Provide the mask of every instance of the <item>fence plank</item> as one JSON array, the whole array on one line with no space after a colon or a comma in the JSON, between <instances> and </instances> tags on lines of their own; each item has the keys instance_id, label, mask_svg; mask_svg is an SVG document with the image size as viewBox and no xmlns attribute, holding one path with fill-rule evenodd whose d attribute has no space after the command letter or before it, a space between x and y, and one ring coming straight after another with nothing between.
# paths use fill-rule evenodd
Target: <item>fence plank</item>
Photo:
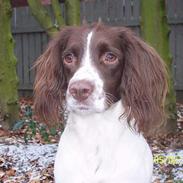
<instances>
[{"instance_id":1,"label":"fence plank","mask_svg":"<svg viewBox=\"0 0 183 183\"><path fill-rule=\"evenodd\" d=\"M133 0L134 3L133 8L133 16L135 20L138 20L140 14L139 10L140 12L140 1L138 0Z\"/></svg>"},{"instance_id":2,"label":"fence plank","mask_svg":"<svg viewBox=\"0 0 183 183\"><path fill-rule=\"evenodd\" d=\"M96 18L100 17L104 23L105 22L107 21L107 6L105 5L106 1L107 0L97 0L95 6L96 11L96 15L100 15ZM104 8L101 8L102 7Z\"/></svg>"},{"instance_id":3,"label":"fence plank","mask_svg":"<svg viewBox=\"0 0 183 183\"><path fill-rule=\"evenodd\" d=\"M46 49L48 41L49 41L48 35L43 33L41 35L41 42L42 40L41 49L41 53Z\"/></svg>"},{"instance_id":4,"label":"fence plank","mask_svg":"<svg viewBox=\"0 0 183 183\"><path fill-rule=\"evenodd\" d=\"M41 33L37 33L35 36L35 60L41 53Z\"/></svg>"},{"instance_id":5,"label":"fence plank","mask_svg":"<svg viewBox=\"0 0 183 183\"><path fill-rule=\"evenodd\" d=\"M131 9L131 0L126 0L125 3L126 3L125 6L126 18L126 22L129 22L131 19L131 12L132 14Z\"/></svg>"},{"instance_id":6,"label":"fence plank","mask_svg":"<svg viewBox=\"0 0 183 183\"><path fill-rule=\"evenodd\" d=\"M82 6L84 11L83 14L83 15L86 19L88 23L91 23L93 20L93 2L91 1L86 1L88 2L83 2L83 6Z\"/></svg>"},{"instance_id":7,"label":"fence plank","mask_svg":"<svg viewBox=\"0 0 183 183\"><path fill-rule=\"evenodd\" d=\"M183 26L181 26L179 25L176 30L176 54L175 52L176 60L176 78L177 82L176 89L179 90L183 89Z\"/></svg>"},{"instance_id":8,"label":"fence plank","mask_svg":"<svg viewBox=\"0 0 183 183\"><path fill-rule=\"evenodd\" d=\"M22 40L22 44L23 52L24 53L23 56L23 82L25 85L29 85L30 84L29 79L29 48L27 43L28 39L28 35L27 34L23 34Z\"/></svg>"},{"instance_id":9,"label":"fence plank","mask_svg":"<svg viewBox=\"0 0 183 183\"><path fill-rule=\"evenodd\" d=\"M181 0L177 0L177 4L176 8L177 12L177 17L179 17L183 18L183 1Z\"/></svg>"},{"instance_id":10,"label":"fence plank","mask_svg":"<svg viewBox=\"0 0 183 183\"><path fill-rule=\"evenodd\" d=\"M109 21L115 22L115 18L117 18L117 9L116 11L117 4L116 0L112 1L110 1L112 0L108 1L108 17Z\"/></svg>"},{"instance_id":11,"label":"fence plank","mask_svg":"<svg viewBox=\"0 0 183 183\"><path fill-rule=\"evenodd\" d=\"M176 47L175 43L176 37L175 29L176 31L176 26L171 26L171 31L170 36L169 40L170 39L169 43L170 45L170 50L172 55L173 63L172 69L174 80L174 84L175 88L177 87L176 72L176 67L177 63L176 62L177 60L175 55L176 51Z\"/></svg>"},{"instance_id":12,"label":"fence plank","mask_svg":"<svg viewBox=\"0 0 183 183\"><path fill-rule=\"evenodd\" d=\"M34 43L35 43L34 39L35 35L34 34L30 34L29 37L29 46L28 44L29 48L29 81L31 84L32 85L34 81L34 76L35 74L33 68L32 70L34 60L35 58L35 47Z\"/></svg>"},{"instance_id":13,"label":"fence plank","mask_svg":"<svg viewBox=\"0 0 183 183\"><path fill-rule=\"evenodd\" d=\"M183 1L181 0L166 0L167 9L167 13L168 21L170 24L176 24L183 23Z\"/></svg>"}]
</instances>

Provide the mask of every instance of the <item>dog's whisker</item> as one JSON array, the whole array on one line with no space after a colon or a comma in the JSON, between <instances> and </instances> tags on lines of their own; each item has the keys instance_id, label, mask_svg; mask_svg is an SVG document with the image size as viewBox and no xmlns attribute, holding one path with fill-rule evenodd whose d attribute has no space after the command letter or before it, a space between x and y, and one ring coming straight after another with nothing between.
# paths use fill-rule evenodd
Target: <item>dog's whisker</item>
<instances>
[{"instance_id":1,"label":"dog's whisker","mask_svg":"<svg viewBox=\"0 0 183 183\"><path fill-rule=\"evenodd\" d=\"M117 100L117 96L116 98L113 94L106 92L105 91L105 95L108 96L114 100L114 101Z\"/></svg>"},{"instance_id":2,"label":"dog's whisker","mask_svg":"<svg viewBox=\"0 0 183 183\"><path fill-rule=\"evenodd\" d=\"M106 98L106 104L109 106L114 103L113 101L108 98Z\"/></svg>"},{"instance_id":3,"label":"dog's whisker","mask_svg":"<svg viewBox=\"0 0 183 183\"><path fill-rule=\"evenodd\" d=\"M105 92L106 102L108 106L109 104L109 106L115 102L117 98L113 95L110 93Z\"/></svg>"}]
</instances>

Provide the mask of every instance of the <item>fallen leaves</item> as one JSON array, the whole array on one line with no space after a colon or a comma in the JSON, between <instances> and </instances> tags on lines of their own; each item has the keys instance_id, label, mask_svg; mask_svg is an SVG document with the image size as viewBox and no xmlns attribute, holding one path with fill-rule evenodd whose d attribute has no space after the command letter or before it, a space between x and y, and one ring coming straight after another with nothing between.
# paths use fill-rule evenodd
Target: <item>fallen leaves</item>
<instances>
[{"instance_id":1,"label":"fallen leaves","mask_svg":"<svg viewBox=\"0 0 183 183\"><path fill-rule=\"evenodd\" d=\"M34 143L29 143L28 145L24 143L20 143L20 139L16 144L12 144L8 145L0 144L0 180L4 183L12 182L11 183L38 182L53 182L53 169L54 159L56 152L57 148L57 144L47 144L43 145Z\"/></svg>"},{"instance_id":2,"label":"fallen leaves","mask_svg":"<svg viewBox=\"0 0 183 183\"><path fill-rule=\"evenodd\" d=\"M2 128L0 128L0 137L7 136L9 136L10 132L9 131Z\"/></svg>"},{"instance_id":3,"label":"fallen leaves","mask_svg":"<svg viewBox=\"0 0 183 183\"><path fill-rule=\"evenodd\" d=\"M4 155L0 157L0 180L4 180L3 181L8 178L12 176L15 176L16 172L16 170L14 169L12 164L11 163L7 163L7 161L9 162L11 161L11 157L7 156L4 156Z\"/></svg>"}]
</instances>

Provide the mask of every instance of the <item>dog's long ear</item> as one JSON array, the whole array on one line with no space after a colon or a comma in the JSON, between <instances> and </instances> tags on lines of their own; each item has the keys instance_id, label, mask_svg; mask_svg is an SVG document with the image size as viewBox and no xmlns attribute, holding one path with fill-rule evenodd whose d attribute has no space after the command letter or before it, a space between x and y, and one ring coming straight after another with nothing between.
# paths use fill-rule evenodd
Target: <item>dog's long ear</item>
<instances>
[{"instance_id":1,"label":"dog's long ear","mask_svg":"<svg viewBox=\"0 0 183 183\"><path fill-rule=\"evenodd\" d=\"M50 42L45 52L40 56L36 62L35 66L36 70L36 76L34 86L34 104L35 112L38 117L38 119L43 121L46 122L51 123L55 122L59 120L59 110L62 106L63 100L64 102L64 98L66 87L66 82L62 60L62 53L64 48L66 44L71 31L72 31L72 28L64 28L54 39Z\"/></svg>"},{"instance_id":2,"label":"dog's long ear","mask_svg":"<svg viewBox=\"0 0 183 183\"><path fill-rule=\"evenodd\" d=\"M147 132L152 129L152 125L157 124L163 121L165 116L164 113L164 104L167 91L167 74L165 65L163 61L158 54L154 49L139 38L134 35L129 29L123 28L118 29L121 42L121 48L124 55L124 65L122 77L121 82L121 96L123 103L125 107L126 114L129 114L128 119L129 122L134 117L139 130L140 131Z\"/></svg>"}]
</instances>

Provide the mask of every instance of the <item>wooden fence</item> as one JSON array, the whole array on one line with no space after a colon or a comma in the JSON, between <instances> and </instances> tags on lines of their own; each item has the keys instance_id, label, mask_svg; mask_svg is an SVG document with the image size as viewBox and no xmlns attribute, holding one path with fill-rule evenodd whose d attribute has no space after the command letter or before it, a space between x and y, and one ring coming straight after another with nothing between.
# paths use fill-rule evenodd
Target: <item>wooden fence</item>
<instances>
[{"instance_id":1,"label":"wooden fence","mask_svg":"<svg viewBox=\"0 0 183 183\"><path fill-rule=\"evenodd\" d=\"M170 36L170 45L171 51L173 58L173 68L174 76L175 88L178 92L182 90L183 90L183 1L181 0L167 0L167 12L168 20L170 27L171 31Z\"/></svg>"},{"instance_id":2,"label":"wooden fence","mask_svg":"<svg viewBox=\"0 0 183 183\"><path fill-rule=\"evenodd\" d=\"M19 78L19 90L22 95L29 95L32 91L32 87L34 80L34 72L31 68L35 60L43 51L48 41L48 38L43 29L39 25L31 14L31 13L28 7L23 7L19 8L14 8L12 20L12 28L15 41L16 44L15 49L15 53L18 59L17 71ZM99 17L105 24L121 26L127 26L131 28L140 36L140 0L81 0L81 20L86 19L89 23L98 21ZM172 52L173 60L173 70L175 83L175 87L177 91L183 90L183 0L166 0L167 6L167 12L168 22L170 26L171 30L170 37L170 47ZM61 4L62 10L64 14L64 4Z\"/></svg>"}]
</instances>

